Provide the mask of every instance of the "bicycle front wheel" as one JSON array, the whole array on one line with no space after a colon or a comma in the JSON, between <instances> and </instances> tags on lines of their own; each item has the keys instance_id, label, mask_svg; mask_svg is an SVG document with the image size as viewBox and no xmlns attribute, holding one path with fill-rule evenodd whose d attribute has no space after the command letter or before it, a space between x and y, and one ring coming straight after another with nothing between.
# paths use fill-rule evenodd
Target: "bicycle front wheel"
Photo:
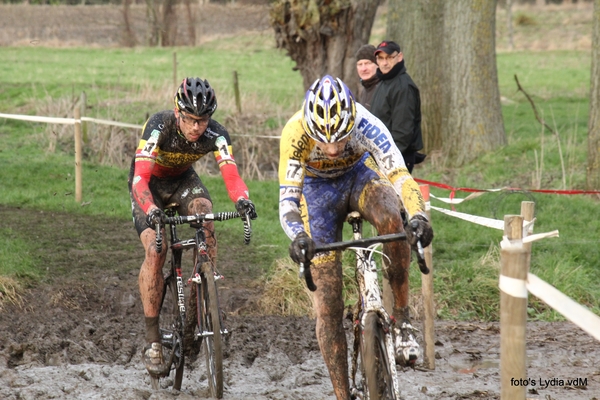
<instances>
[{"instance_id":1,"label":"bicycle front wheel","mask_svg":"<svg viewBox=\"0 0 600 400\"><path fill-rule=\"evenodd\" d=\"M177 282L174 276L170 275L165 280L163 295L159 317L159 329L165 362L167 362L175 372L173 383L173 389L180 390L182 381L184 365L183 342L183 320L178 305L178 293ZM153 386L158 384L158 378L153 378Z\"/></svg>"},{"instance_id":2,"label":"bicycle front wheel","mask_svg":"<svg viewBox=\"0 0 600 400\"><path fill-rule=\"evenodd\" d=\"M198 318L203 329L200 333L203 337L202 348L205 355L206 361L208 381L210 390L212 396L219 399L223 397L223 352L222 333L216 284L214 278L213 270L209 261L202 265L201 283L198 289Z\"/></svg>"},{"instance_id":3,"label":"bicycle front wheel","mask_svg":"<svg viewBox=\"0 0 600 400\"><path fill-rule=\"evenodd\" d=\"M361 337L361 356L363 375L366 381L366 385L365 390L368 394L370 400L397 400L399 398L395 389L397 377L395 375L395 360L389 358L386 349L385 334L378 315L373 312L369 312L365 319L365 325Z\"/></svg>"}]
</instances>

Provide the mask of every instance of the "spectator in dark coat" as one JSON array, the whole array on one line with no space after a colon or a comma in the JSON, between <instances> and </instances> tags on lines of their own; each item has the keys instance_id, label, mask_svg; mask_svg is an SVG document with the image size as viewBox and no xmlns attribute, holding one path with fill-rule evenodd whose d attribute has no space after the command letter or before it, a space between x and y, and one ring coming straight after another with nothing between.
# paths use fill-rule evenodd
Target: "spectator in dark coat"
<instances>
[{"instance_id":1,"label":"spectator in dark coat","mask_svg":"<svg viewBox=\"0 0 600 400\"><path fill-rule=\"evenodd\" d=\"M380 43L374 52L378 66L377 75L381 80L373 96L370 111L382 121L390 131L396 144L403 156L408 169L411 174L415 164L422 162L426 158L424 154L418 153L423 147L421 128L421 114L419 89L408 74L404 63L403 54L399 45L395 42L386 40Z\"/></svg>"},{"instance_id":2,"label":"spectator in dark coat","mask_svg":"<svg viewBox=\"0 0 600 400\"><path fill-rule=\"evenodd\" d=\"M370 111L373 95L380 80L376 73L378 67L376 63L375 53L376 47L369 44L365 44L358 49L355 56L357 61L356 65L361 85L359 89L357 100L361 104L368 110Z\"/></svg>"}]
</instances>

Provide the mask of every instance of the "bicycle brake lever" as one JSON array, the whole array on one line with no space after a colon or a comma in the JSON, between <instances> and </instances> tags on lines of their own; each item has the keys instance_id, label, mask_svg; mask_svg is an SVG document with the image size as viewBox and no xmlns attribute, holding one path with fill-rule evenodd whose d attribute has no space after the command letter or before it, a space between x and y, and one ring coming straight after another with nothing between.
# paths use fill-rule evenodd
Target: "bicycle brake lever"
<instances>
[{"instance_id":1,"label":"bicycle brake lever","mask_svg":"<svg viewBox=\"0 0 600 400\"><path fill-rule=\"evenodd\" d=\"M424 249L419 239L417 242L417 262L420 269L422 273L426 275L430 272L429 268L428 268L425 260Z\"/></svg>"},{"instance_id":2,"label":"bicycle brake lever","mask_svg":"<svg viewBox=\"0 0 600 400\"><path fill-rule=\"evenodd\" d=\"M244 216L242 218L244 226L244 242L247 246L248 245L250 244L252 231L251 225L250 216L248 212L246 212Z\"/></svg>"},{"instance_id":3,"label":"bicycle brake lever","mask_svg":"<svg viewBox=\"0 0 600 400\"><path fill-rule=\"evenodd\" d=\"M307 286L310 291L314 292L317 288L313 281L312 274L310 268L310 262L308 262L306 266L303 262L299 262L299 276L300 278L304 277ZM302 249L302 253L304 257L305 254L305 249Z\"/></svg>"},{"instance_id":4,"label":"bicycle brake lever","mask_svg":"<svg viewBox=\"0 0 600 400\"><path fill-rule=\"evenodd\" d=\"M155 225L156 233L155 248L158 254L160 254L162 252L162 248L163 240L161 232L161 227L159 223L156 223Z\"/></svg>"}]
</instances>

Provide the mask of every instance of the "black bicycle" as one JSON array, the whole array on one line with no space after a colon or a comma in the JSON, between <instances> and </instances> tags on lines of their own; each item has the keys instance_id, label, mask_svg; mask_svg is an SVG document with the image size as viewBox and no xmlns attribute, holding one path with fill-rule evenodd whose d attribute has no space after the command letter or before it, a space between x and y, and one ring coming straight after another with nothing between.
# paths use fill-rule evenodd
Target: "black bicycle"
<instances>
[{"instance_id":1,"label":"black bicycle","mask_svg":"<svg viewBox=\"0 0 600 400\"><path fill-rule=\"evenodd\" d=\"M176 215L177 204L173 203L165 207L166 221L156 225L156 249L160 254L163 244L162 228L169 224L169 245L171 257L171 264L164 276L164 286L159 318L161 341L165 361L170 367L169 375L173 372L173 389L180 390L183 376L185 351L190 345L188 332L192 332L194 340L199 339L206 359L208 381L211 395L216 398L223 398L223 335L229 333L224 326L219 303L217 281L222 278L209 256L205 232L203 228L204 222L219 221L241 218L244 224L244 242L249 245L251 234L251 223L249 214L241 215L237 212L225 212L180 216ZM184 281L182 266L183 250L193 249L193 267L188 279ZM196 229L194 238L184 240L178 239L176 226L183 224L191 224ZM159 389L159 377L151 376L153 389ZM186 285L191 285L189 292L189 302L186 303L186 293L185 289ZM189 304L193 314L188 315L185 304Z\"/></svg>"}]
</instances>

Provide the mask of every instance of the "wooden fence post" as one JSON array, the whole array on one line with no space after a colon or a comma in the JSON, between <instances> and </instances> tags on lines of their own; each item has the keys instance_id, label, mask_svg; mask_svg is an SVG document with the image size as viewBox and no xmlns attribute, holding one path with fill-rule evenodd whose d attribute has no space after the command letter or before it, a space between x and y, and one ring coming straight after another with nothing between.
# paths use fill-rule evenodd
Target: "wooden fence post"
<instances>
[{"instance_id":1,"label":"wooden fence post","mask_svg":"<svg viewBox=\"0 0 600 400\"><path fill-rule=\"evenodd\" d=\"M424 306L424 354L423 358L424 362L424 367L430 370L435 370L435 331L434 327L435 313L434 297L433 274L432 246L431 244L424 249L426 263L430 271L428 275L421 275L422 281L422 291ZM419 185L426 205L426 213L431 223L429 185Z\"/></svg>"},{"instance_id":2,"label":"wooden fence post","mask_svg":"<svg viewBox=\"0 0 600 400\"><path fill-rule=\"evenodd\" d=\"M233 71L233 77L234 87L235 99L238 113L240 114L242 113L239 87L238 76L237 71Z\"/></svg>"},{"instance_id":3,"label":"wooden fence post","mask_svg":"<svg viewBox=\"0 0 600 400\"><path fill-rule=\"evenodd\" d=\"M86 116L87 102L87 96L85 91L82 91L81 95L80 96L80 117L82 117ZM84 143L88 143L89 138L88 137L88 126L87 122L82 121L81 123L82 135L82 139Z\"/></svg>"},{"instance_id":4,"label":"wooden fence post","mask_svg":"<svg viewBox=\"0 0 600 400\"><path fill-rule=\"evenodd\" d=\"M82 149L81 118L80 108L76 105L74 108L74 117L75 121L74 126L75 157L75 198L76 202L81 203L82 201Z\"/></svg>"},{"instance_id":5,"label":"wooden fence post","mask_svg":"<svg viewBox=\"0 0 600 400\"><path fill-rule=\"evenodd\" d=\"M501 400L525 400L527 387L529 383L526 373L526 331L527 309L527 290L525 284L529 268L528 261L528 251L524 246L515 244L514 246L505 246L501 252L501 264L500 289L501 302L500 306L501 312L500 324L501 340L500 348L501 372ZM515 240L522 239L523 227L523 216L507 215L504 219L505 224L504 233L509 240Z\"/></svg>"},{"instance_id":6,"label":"wooden fence post","mask_svg":"<svg viewBox=\"0 0 600 400\"><path fill-rule=\"evenodd\" d=\"M174 87L176 88L178 87L177 68L177 57L176 52L173 52L173 77Z\"/></svg>"}]
</instances>

